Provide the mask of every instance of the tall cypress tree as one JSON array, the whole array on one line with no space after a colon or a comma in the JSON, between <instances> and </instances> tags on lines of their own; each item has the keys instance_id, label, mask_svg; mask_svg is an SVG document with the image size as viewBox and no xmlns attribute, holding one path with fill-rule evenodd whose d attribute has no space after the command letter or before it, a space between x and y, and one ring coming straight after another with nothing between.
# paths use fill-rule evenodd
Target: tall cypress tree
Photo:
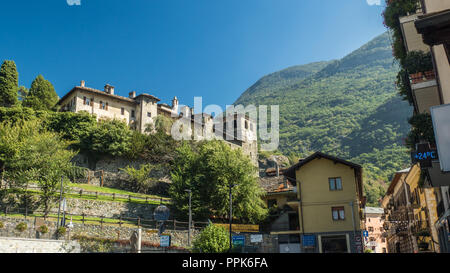
<instances>
[{"instance_id":1,"label":"tall cypress tree","mask_svg":"<svg viewBox=\"0 0 450 273\"><path fill-rule=\"evenodd\" d=\"M59 98L52 84L41 75L39 75L33 82L27 96L26 97L23 102L24 106L33 108L35 110L51 110L55 106L59 99Z\"/></svg>"},{"instance_id":2,"label":"tall cypress tree","mask_svg":"<svg viewBox=\"0 0 450 273\"><path fill-rule=\"evenodd\" d=\"M0 106L7 107L12 106L18 103L18 74L15 62L13 61L5 60L2 65L0 69Z\"/></svg>"}]
</instances>

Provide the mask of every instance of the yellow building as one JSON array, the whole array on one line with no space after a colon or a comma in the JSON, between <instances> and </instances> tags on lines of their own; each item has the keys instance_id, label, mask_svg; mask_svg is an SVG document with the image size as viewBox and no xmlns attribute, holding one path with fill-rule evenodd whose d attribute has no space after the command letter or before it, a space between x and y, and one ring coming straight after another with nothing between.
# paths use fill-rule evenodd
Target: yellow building
<instances>
[{"instance_id":1,"label":"yellow building","mask_svg":"<svg viewBox=\"0 0 450 273\"><path fill-rule=\"evenodd\" d=\"M298 223L296 230L281 231L273 230L271 234L290 235L289 242L298 238L300 252L339 253L357 253L363 251L362 236L363 221L362 221L365 199L363 195L362 166L318 152L300 161L282 173L295 188L296 198L289 197L285 202L292 210L289 215L288 219L298 219ZM294 192L293 190L283 193L286 197Z\"/></svg>"},{"instance_id":2,"label":"yellow building","mask_svg":"<svg viewBox=\"0 0 450 273\"><path fill-rule=\"evenodd\" d=\"M397 172L392 181L383 200L382 204L386 211L387 232L388 251L391 253L412 253L433 251L439 253L438 234L434 224L438 220L437 210L436 193L434 188L424 187L419 164L417 164L408 169Z\"/></svg>"}]
</instances>

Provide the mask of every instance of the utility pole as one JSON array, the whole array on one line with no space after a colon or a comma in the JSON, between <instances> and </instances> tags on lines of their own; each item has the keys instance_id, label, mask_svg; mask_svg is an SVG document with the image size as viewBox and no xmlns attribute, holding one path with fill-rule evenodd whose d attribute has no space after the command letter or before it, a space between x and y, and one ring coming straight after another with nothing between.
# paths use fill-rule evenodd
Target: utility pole
<instances>
[{"instance_id":1,"label":"utility pole","mask_svg":"<svg viewBox=\"0 0 450 273\"><path fill-rule=\"evenodd\" d=\"M61 176L61 180L60 195L60 199L58 211L57 230L59 227L60 212L61 206L62 193L63 187L63 176Z\"/></svg>"},{"instance_id":2,"label":"utility pole","mask_svg":"<svg viewBox=\"0 0 450 273\"><path fill-rule=\"evenodd\" d=\"M191 244L191 230L192 216L191 203L191 199L192 191L190 190L184 190L189 193L189 221L188 226L189 224L188 235L188 246L192 245Z\"/></svg>"},{"instance_id":3,"label":"utility pole","mask_svg":"<svg viewBox=\"0 0 450 273\"><path fill-rule=\"evenodd\" d=\"M232 248L232 188L237 185L234 185L230 184L229 187L229 195L230 209L229 226L229 231L230 235L229 242L229 252L231 252Z\"/></svg>"}]
</instances>

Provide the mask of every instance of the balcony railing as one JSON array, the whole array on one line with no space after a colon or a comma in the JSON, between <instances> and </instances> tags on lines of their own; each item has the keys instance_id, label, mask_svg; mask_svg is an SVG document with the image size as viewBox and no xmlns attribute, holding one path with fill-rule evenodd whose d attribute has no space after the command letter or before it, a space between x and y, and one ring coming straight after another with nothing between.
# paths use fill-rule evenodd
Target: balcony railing
<instances>
[{"instance_id":1,"label":"balcony railing","mask_svg":"<svg viewBox=\"0 0 450 273\"><path fill-rule=\"evenodd\" d=\"M436 76L434 70L430 70L432 71L421 72L409 75L410 77L411 84L417 84L423 82L432 80L436 79Z\"/></svg>"}]
</instances>

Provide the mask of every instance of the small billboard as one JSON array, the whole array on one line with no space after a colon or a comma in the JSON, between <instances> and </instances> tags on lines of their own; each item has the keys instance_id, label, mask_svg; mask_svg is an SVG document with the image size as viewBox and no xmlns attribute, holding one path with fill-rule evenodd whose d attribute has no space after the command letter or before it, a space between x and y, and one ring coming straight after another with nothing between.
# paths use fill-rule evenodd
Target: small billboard
<instances>
[{"instance_id":1,"label":"small billboard","mask_svg":"<svg viewBox=\"0 0 450 273\"><path fill-rule=\"evenodd\" d=\"M439 159L440 163L441 171L446 172L450 172L450 103L449 104L436 106L430 108L435 136L436 143L438 151Z\"/></svg>"}]
</instances>

